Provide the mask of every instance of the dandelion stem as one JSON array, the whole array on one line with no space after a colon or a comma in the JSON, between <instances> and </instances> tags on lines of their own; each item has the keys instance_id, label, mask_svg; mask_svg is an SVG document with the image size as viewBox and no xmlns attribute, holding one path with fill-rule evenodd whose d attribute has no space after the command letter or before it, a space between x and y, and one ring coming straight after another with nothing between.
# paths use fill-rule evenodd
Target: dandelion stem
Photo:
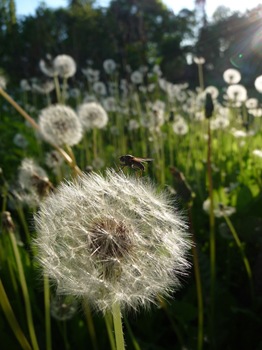
<instances>
[{"instance_id":1,"label":"dandelion stem","mask_svg":"<svg viewBox=\"0 0 262 350\"><path fill-rule=\"evenodd\" d=\"M59 83L58 76L55 75L54 77L54 81L56 93L56 95L58 103L61 103L61 92Z\"/></svg>"},{"instance_id":2,"label":"dandelion stem","mask_svg":"<svg viewBox=\"0 0 262 350\"><path fill-rule=\"evenodd\" d=\"M198 305L198 338L197 349L199 350L203 349L203 340L204 334L203 330L204 320L204 309L203 305L202 286L200 272L198 255L196 243L196 240L193 228L192 215L192 206L191 203L188 207L189 222L191 234L192 234L192 239L194 244L192 247L193 261L195 277L196 282L196 286Z\"/></svg>"},{"instance_id":3,"label":"dandelion stem","mask_svg":"<svg viewBox=\"0 0 262 350\"><path fill-rule=\"evenodd\" d=\"M83 303L84 304L84 308L87 324L88 328L92 343L93 347L93 349L98 350L97 338L96 337L95 329L91 312L89 304L85 299Z\"/></svg>"},{"instance_id":4,"label":"dandelion stem","mask_svg":"<svg viewBox=\"0 0 262 350\"><path fill-rule=\"evenodd\" d=\"M128 332L130 337L132 340L133 346L135 350L141 350L141 349L135 337L134 336L134 335L128 321L126 317L124 317L125 326L126 326Z\"/></svg>"},{"instance_id":5,"label":"dandelion stem","mask_svg":"<svg viewBox=\"0 0 262 350\"><path fill-rule=\"evenodd\" d=\"M213 189L212 173L211 162L211 134L210 119L208 119L208 143L207 166L207 174L209 191L210 205L209 221L210 229L210 270L211 274L210 287L210 296L211 302L210 300L211 305L210 316L210 329L211 341L214 347L214 331L215 309L215 292L216 270L216 253L215 230L215 219L214 212Z\"/></svg>"},{"instance_id":6,"label":"dandelion stem","mask_svg":"<svg viewBox=\"0 0 262 350\"><path fill-rule=\"evenodd\" d=\"M17 339L21 346L23 350L32 350L32 349L23 332L18 323L12 308L9 301L3 285L1 279L0 280L0 304L8 322Z\"/></svg>"},{"instance_id":7,"label":"dandelion stem","mask_svg":"<svg viewBox=\"0 0 262 350\"><path fill-rule=\"evenodd\" d=\"M46 350L50 350L52 349L51 330L51 326L50 307L50 294L49 279L47 275L45 273L44 278L44 294L45 314L45 322L46 342Z\"/></svg>"},{"instance_id":8,"label":"dandelion stem","mask_svg":"<svg viewBox=\"0 0 262 350\"><path fill-rule=\"evenodd\" d=\"M252 271L247 257L243 248L243 246L233 225L230 219L227 215L223 214L223 216L228 226L237 245L239 249L245 266L249 281L250 287L251 296L254 301L254 290L252 276Z\"/></svg>"},{"instance_id":9,"label":"dandelion stem","mask_svg":"<svg viewBox=\"0 0 262 350\"><path fill-rule=\"evenodd\" d=\"M204 91L204 79L203 68L203 64L198 64L198 69L199 83L201 90Z\"/></svg>"},{"instance_id":10,"label":"dandelion stem","mask_svg":"<svg viewBox=\"0 0 262 350\"><path fill-rule=\"evenodd\" d=\"M32 344L34 350L38 350L39 349L35 332L33 320L29 294L26 281L22 262L15 237L14 232L10 231L9 236L11 241L14 254L18 269L19 277L23 294L25 304L27 320L29 331L30 336Z\"/></svg>"},{"instance_id":11,"label":"dandelion stem","mask_svg":"<svg viewBox=\"0 0 262 350\"><path fill-rule=\"evenodd\" d=\"M106 312L105 317L104 315L107 330L110 343L111 347L111 350L116 350L116 346L115 341L112 330L112 314L108 312Z\"/></svg>"},{"instance_id":12,"label":"dandelion stem","mask_svg":"<svg viewBox=\"0 0 262 350\"><path fill-rule=\"evenodd\" d=\"M118 303L115 303L112 307L112 311L114 327L116 343L116 350L123 350L125 349L123 331L122 324L120 307Z\"/></svg>"}]
</instances>

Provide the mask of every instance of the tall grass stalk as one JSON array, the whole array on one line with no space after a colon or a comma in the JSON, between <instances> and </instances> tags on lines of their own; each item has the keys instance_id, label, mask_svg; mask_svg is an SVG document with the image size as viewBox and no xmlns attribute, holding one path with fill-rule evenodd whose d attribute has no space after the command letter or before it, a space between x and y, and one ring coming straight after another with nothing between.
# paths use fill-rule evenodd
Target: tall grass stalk
<instances>
[{"instance_id":1,"label":"tall grass stalk","mask_svg":"<svg viewBox=\"0 0 262 350\"><path fill-rule=\"evenodd\" d=\"M99 349L97 341L95 329L93 320L91 310L89 304L85 299L83 302L84 310L86 318L87 325L91 339L92 345L94 350L98 350Z\"/></svg>"},{"instance_id":2,"label":"tall grass stalk","mask_svg":"<svg viewBox=\"0 0 262 350\"><path fill-rule=\"evenodd\" d=\"M239 249L247 274L249 282L250 287L250 291L252 300L254 300L254 288L253 284L252 271L250 266L249 261L245 253L244 248L234 227L231 220L230 219L227 215L223 214L223 216L234 239L236 244Z\"/></svg>"},{"instance_id":3,"label":"tall grass stalk","mask_svg":"<svg viewBox=\"0 0 262 350\"><path fill-rule=\"evenodd\" d=\"M46 345L46 350L51 350L52 348L51 328L51 324L50 307L50 291L49 278L45 273L44 275L44 295L45 315L45 325Z\"/></svg>"},{"instance_id":4,"label":"tall grass stalk","mask_svg":"<svg viewBox=\"0 0 262 350\"><path fill-rule=\"evenodd\" d=\"M192 204L189 204L188 207L189 224L191 235L192 233L192 239L194 244L192 247L193 262L195 278L196 286L197 297L198 307L198 335L197 348L198 350L202 350L203 348L204 332L204 311L203 302L202 285L200 272L199 261L198 257L197 244L194 231L193 229L192 212Z\"/></svg>"},{"instance_id":5,"label":"tall grass stalk","mask_svg":"<svg viewBox=\"0 0 262 350\"><path fill-rule=\"evenodd\" d=\"M108 335L110 344L111 346L111 350L116 350L116 345L114 337L112 330L113 323L112 320L112 314L110 312L106 312L104 317L106 325Z\"/></svg>"},{"instance_id":6,"label":"tall grass stalk","mask_svg":"<svg viewBox=\"0 0 262 350\"><path fill-rule=\"evenodd\" d=\"M32 314L32 312L29 293L24 272L23 266L21 258L14 233L11 229L8 234L10 238L18 270L19 278L20 281L23 294L25 305L27 321L30 337L32 345L34 350L39 350L39 347L37 341Z\"/></svg>"},{"instance_id":7,"label":"tall grass stalk","mask_svg":"<svg viewBox=\"0 0 262 350\"><path fill-rule=\"evenodd\" d=\"M7 320L14 334L20 345L23 350L32 350L32 348L30 345L23 332L19 325L12 308L7 295L6 293L1 278L0 281L0 304Z\"/></svg>"},{"instance_id":8,"label":"tall grass stalk","mask_svg":"<svg viewBox=\"0 0 262 350\"><path fill-rule=\"evenodd\" d=\"M124 317L124 322L127 329L129 335L132 341L133 346L135 350L141 350L141 349L138 342L137 341L133 333L128 321L126 317Z\"/></svg>"}]
</instances>

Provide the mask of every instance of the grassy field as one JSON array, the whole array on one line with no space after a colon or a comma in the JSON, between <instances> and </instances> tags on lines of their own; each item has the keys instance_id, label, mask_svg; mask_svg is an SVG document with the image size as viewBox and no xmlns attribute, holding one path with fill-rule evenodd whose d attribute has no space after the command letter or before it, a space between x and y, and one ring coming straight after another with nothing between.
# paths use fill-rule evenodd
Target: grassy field
<instances>
[{"instance_id":1,"label":"grassy field","mask_svg":"<svg viewBox=\"0 0 262 350\"><path fill-rule=\"evenodd\" d=\"M107 60L99 73L91 67L77 67L72 58L64 55L58 57L48 65L46 61L41 61L40 67L47 80L43 82L33 80L21 82L20 86L10 91L3 77L0 81L1 183L0 286L0 300L1 308L0 329L3 349L120 349L124 346L118 338L115 319L110 312L102 313L87 301L88 297L77 291L70 295L60 294L56 280L43 271L39 257L38 245L32 244L40 234L35 227L34 216L64 180L76 181L83 173L104 175L108 169L114 169L117 174L133 178L138 187L148 178L160 192L169 197L177 211L181 211L187 224L187 240L193 242L188 258L191 267L179 277L181 287L167 298L155 294L155 305L146 309L138 303L135 311L121 309L126 348L139 350L174 349L262 349L261 335L261 316L262 226L262 151L260 78L256 80L256 89L251 92L242 85L240 73L236 71L224 72L225 86L219 90L214 86L204 87L203 61L198 57L195 67L199 74L199 87L193 91L188 84L173 84L164 78L158 66L144 67L129 73L128 81L120 78L115 61ZM119 159L123 154L154 159L144 164L146 170L122 164Z\"/></svg>"}]
</instances>

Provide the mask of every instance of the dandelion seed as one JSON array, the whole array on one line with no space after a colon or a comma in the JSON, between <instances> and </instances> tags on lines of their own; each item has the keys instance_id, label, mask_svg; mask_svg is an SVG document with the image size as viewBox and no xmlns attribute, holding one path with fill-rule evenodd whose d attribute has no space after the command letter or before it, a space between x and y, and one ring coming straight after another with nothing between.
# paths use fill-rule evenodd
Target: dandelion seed
<instances>
[{"instance_id":1,"label":"dandelion seed","mask_svg":"<svg viewBox=\"0 0 262 350\"><path fill-rule=\"evenodd\" d=\"M78 117L74 111L74 110L69 107L62 105L57 104L48 107L42 110L39 117L39 123L40 131L44 139L49 142L53 144L58 146L62 146L67 145L72 146L76 144L81 140L82 136L82 127Z\"/></svg>"},{"instance_id":2,"label":"dandelion seed","mask_svg":"<svg viewBox=\"0 0 262 350\"><path fill-rule=\"evenodd\" d=\"M241 75L239 71L235 69L231 68L224 71L223 75L223 79L224 79L226 83L231 84L237 84L239 83L241 79Z\"/></svg>"},{"instance_id":3,"label":"dandelion seed","mask_svg":"<svg viewBox=\"0 0 262 350\"><path fill-rule=\"evenodd\" d=\"M90 102L92 103L85 103L79 106L78 110L78 114L80 121L82 125L85 130L97 128L99 129L103 128L107 125L108 121L108 116L106 112L103 107L99 104L95 102Z\"/></svg>"},{"instance_id":4,"label":"dandelion seed","mask_svg":"<svg viewBox=\"0 0 262 350\"><path fill-rule=\"evenodd\" d=\"M160 193L149 183L108 170L105 177L94 173L84 175L73 182L62 183L41 205L35 219L38 236L35 241L35 245L38 251L38 259L44 270L56 284L58 294L67 294L85 298L95 307L104 312L111 309L112 305L118 304L123 308L132 308L136 309L155 301L158 295L168 295L180 285L179 276L185 275L188 265L186 257L191 244L185 232L185 224L180 215L171 207L166 193Z\"/></svg>"}]
</instances>

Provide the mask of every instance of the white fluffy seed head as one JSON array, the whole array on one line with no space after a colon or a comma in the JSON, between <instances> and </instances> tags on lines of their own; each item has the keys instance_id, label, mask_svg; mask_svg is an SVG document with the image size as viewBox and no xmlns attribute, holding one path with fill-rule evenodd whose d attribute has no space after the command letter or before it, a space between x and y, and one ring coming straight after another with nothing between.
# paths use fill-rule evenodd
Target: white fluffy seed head
<instances>
[{"instance_id":1,"label":"white fluffy seed head","mask_svg":"<svg viewBox=\"0 0 262 350\"><path fill-rule=\"evenodd\" d=\"M41 205L38 213L35 217L36 227L38 234L35 243L38 253L38 259L44 270L56 284L58 294L72 295L86 298L98 309L104 312L112 307L113 303L119 303L122 308L127 307L136 309L154 301L158 294L167 295L180 285L179 276L185 274L189 265L186 258L188 250L191 245L186 233L186 227L181 215L174 211L170 204L166 193L159 193L151 184L108 169L105 177L92 173L79 177L76 181L62 183L55 193L51 194Z\"/></svg>"},{"instance_id":2,"label":"white fluffy seed head","mask_svg":"<svg viewBox=\"0 0 262 350\"><path fill-rule=\"evenodd\" d=\"M74 60L71 56L67 55L59 55L57 56L56 56L53 62L53 65L54 69L57 73L57 74L63 78L68 78L74 76L76 72L76 64Z\"/></svg>"},{"instance_id":3,"label":"white fluffy seed head","mask_svg":"<svg viewBox=\"0 0 262 350\"><path fill-rule=\"evenodd\" d=\"M42 110L39 117L39 125L41 133L44 139L49 142L55 145L60 146L67 145L72 146L80 142L82 135L82 127L78 117L74 111L74 110L69 107L62 105L57 104L48 107Z\"/></svg>"},{"instance_id":4,"label":"white fluffy seed head","mask_svg":"<svg viewBox=\"0 0 262 350\"><path fill-rule=\"evenodd\" d=\"M21 163L21 164L18 171L18 179L20 186L24 189L28 190L32 190L35 185L36 180L35 179L36 177L44 179L48 179L47 175L45 170L36 163L33 159L29 158L25 158Z\"/></svg>"},{"instance_id":5,"label":"white fluffy seed head","mask_svg":"<svg viewBox=\"0 0 262 350\"><path fill-rule=\"evenodd\" d=\"M95 102L92 102L88 103L83 103L83 104L79 106L78 113L79 118L82 125L85 130L97 128L99 129L103 128L107 125L108 121L108 116L106 112L103 107L99 104Z\"/></svg>"}]
</instances>

